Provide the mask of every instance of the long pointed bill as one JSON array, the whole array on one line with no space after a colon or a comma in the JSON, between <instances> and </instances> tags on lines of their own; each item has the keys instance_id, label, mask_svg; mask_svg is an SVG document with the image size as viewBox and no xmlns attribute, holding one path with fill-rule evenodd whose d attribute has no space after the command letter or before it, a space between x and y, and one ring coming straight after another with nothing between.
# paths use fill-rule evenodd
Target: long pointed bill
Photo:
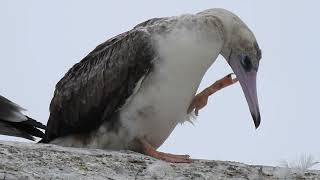
<instances>
[{"instance_id":1,"label":"long pointed bill","mask_svg":"<svg viewBox=\"0 0 320 180\"><path fill-rule=\"evenodd\" d=\"M249 71L248 72L243 69L240 62L241 62L241 57L232 57L228 62L232 69L236 75L240 83L246 98L254 123L256 128L258 128L260 124L260 113L259 108L257 95L256 82L257 68L253 68Z\"/></svg>"}]
</instances>

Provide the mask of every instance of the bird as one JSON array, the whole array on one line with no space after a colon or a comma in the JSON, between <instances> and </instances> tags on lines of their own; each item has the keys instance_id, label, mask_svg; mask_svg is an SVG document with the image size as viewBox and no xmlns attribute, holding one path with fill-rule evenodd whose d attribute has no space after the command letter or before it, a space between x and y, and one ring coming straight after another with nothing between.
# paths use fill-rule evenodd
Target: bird
<instances>
[{"instance_id":1,"label":"bird","mask_svg":"<svg viewBox=\"0 0 320 180\"><path fill-rule=\"evenodd\" d=\"M193 161L189 155L178 155L157 151L178 124L189 121L194 112L197 116L200 109L206 106L209 96L219 90L237 82L240 83L246 99L256 128L258 128L261 120L257 95L256 78L261 58L261 52L254 34L246 24L235 14L227 10L219 8L212 8L193 14L185 14L169 17L153 18L139 24L129 30L114 37L99 45L79 62L72 67L56 85L53 97L50 104L50 115L46 126L28 117L23 114L24 109L2 96L0 100L0 134L22 137L33 140L33 136L42 138L38 143L47 143L70 147L82 147L115 150L132 150L164 161L176 163L185 163ZM223 56L231 68L234 74L230 74L212 84L201 92L196 94L200 83L207 70L215 61L219 55ZM44 134L39 129L45 130Z\"/></svg>"}]
</instances>

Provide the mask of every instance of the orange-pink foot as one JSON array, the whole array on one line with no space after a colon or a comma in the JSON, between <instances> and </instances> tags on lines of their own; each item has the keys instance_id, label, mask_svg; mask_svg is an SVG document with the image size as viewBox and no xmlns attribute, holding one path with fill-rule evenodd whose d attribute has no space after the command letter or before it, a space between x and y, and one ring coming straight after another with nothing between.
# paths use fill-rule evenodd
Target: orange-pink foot
<instances>
[{"instance_id":1,"label":"orange-pink foot","mask_svg":"<svg viewBox=\"0 0 320 180\"><path fill-rule=\"evenodd\" d=\"M138 139L139 143L140 142L142 149L142 153L149 156L153 157L157 159L172 163L188 163L192 162L189 155L178 155L167 153L157 151L156 149L143 138Z\"/></svg>"},{"instance_id":2,"label":"orange-pink foot","mask_svg":"<svg viewBox=\"0 0 320 180\"><path fill-rule=\"evenodd\" d=\"M195 111L196 116L198 116L199 112L199 110L206 106L208 101L209 96L216 92L217 91L235 83L238 81L237 78L234 78L232 77L233 73L230 74L217 81L209 87L205 89L201 92L195 96L188 109L188 113L192 112L194 109Z\"/></svg>"}]
</instances>

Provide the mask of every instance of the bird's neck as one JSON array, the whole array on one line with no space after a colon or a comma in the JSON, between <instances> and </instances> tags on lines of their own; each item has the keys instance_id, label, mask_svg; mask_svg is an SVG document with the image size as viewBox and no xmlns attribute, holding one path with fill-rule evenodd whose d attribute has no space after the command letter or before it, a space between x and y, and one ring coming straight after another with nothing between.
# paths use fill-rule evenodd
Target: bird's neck
<instances>
[{"instance_id":1,"label":"bird's neck","mask_svg":"<svg viewBox=\"0 0 320 180\"><path fill-rule=\"evenodd\" d=\"M194 24L193 28L177 28L169 32L163 36L159 36L155 37L157 43L156 47L158 47L158 52L161 57L165 59L181 59L183 63L192 65L192 67L200 66L199 68L207 70L215 60L220 53L224 43L219 28L214 24L207 24L206 21L200 21L199 19L195 19L199 21ZM193 21L187 21L188 23Z\"/></svg>"}]
</instances>

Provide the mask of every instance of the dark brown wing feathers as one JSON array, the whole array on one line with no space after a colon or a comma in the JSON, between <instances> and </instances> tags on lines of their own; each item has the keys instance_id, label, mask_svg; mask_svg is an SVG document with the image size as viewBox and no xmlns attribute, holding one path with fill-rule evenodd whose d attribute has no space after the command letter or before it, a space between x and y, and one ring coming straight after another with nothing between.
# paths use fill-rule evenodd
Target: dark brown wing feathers
<instances>
[{"instance_id":1,"label":"dark brown wing feathers","mask_svg":"<svg viewBox=\"0 0 320 180\"><path fill-rule=\"evenodd\" d=\"M58 137L68 135L74 133L85 133L97 128L105 121L111 121L116 114L118 109L124 104L126 99L130 96L138 80L144 75L149 72L152 67L152 61L155 55L152 45L152 41L149 34L135 29L119 35L101 44L82 60L78 63L74 65L58 83L52 100L50 106L50 115L45 136L42 142L48 142Z\"/></svg>"}]
</instances>

